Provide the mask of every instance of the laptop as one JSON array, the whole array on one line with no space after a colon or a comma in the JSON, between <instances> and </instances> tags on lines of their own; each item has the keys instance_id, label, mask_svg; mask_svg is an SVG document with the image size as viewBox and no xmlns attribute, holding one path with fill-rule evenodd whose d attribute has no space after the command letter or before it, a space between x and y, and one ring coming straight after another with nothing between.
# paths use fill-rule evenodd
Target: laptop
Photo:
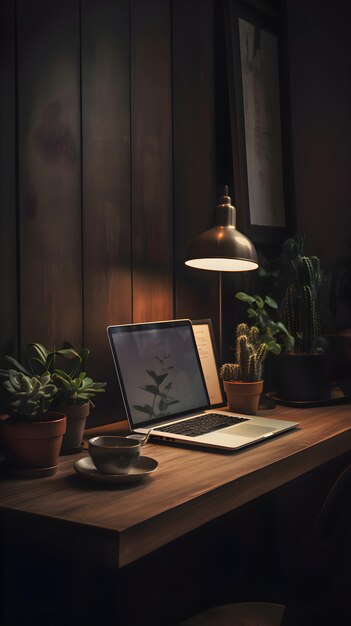
<instances>
[{"instance_id":1,"label":"laptop","mask_svg":"<svg viewBox=\"0 0 351 626\"><path fill-rule=\"evenodd\" d=\"M233 451L238 450L254 443L262 441L298 426L299 423L239 414L211 408L210 402L195 340L191 321L186 319L169 321L109 326L107 332L130 428L135 434L148 434L152 440Z\"/></svg>"}]
</instances>

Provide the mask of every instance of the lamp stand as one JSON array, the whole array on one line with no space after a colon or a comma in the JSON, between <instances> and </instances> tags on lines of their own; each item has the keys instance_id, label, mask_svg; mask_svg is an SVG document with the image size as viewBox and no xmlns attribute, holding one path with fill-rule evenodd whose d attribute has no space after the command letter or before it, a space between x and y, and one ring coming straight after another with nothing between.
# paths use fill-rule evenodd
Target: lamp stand
<instances>
[{"instance_id":1,"label":"lamp stand","mask_svg":"<svg viewBox=\"0 0 351 626\"><path fill-rule=\"evenodd\" d=\"M222 325L222 272L220 271L218 272L219 278L218 292L219 294L219 353L220 365L222 365L223 361L223 346Z\"/></svg>"}]
</instances>

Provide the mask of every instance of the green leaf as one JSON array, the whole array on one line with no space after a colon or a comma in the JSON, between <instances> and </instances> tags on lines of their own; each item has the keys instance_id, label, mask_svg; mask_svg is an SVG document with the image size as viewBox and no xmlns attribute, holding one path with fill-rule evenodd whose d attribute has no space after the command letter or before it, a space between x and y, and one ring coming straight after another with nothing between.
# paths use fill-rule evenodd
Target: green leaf
<instances>
[{"instance_id":1,"label":"green leaf","mask_svg":"<svg viewBox=\"0 0 351 626\"><path fill-rule=\"evenodd\" d=\"M28 376L30 376L30 374L27 369L22 366L17 360L10 356L6 355L4 358L4 360L5 360L11 364L12 368L13 368L19 371Z\"/></svg>"},{"instance_id":2,"label":"green leaf","mask_svg":"<svg viewBox=\"0 0 351 626\"><path fill-rule=\"evenodd\" d=\"M262 297L256 295L255 298L255 302L257 306L259 309L263 309L264 307L264 301Z\"/></svg>"},{"instance_id":3,"label":"green leaf","mask_svg":"<svg viewBox=\"0 0 351 626\"><path fill-rule=\"evenodd\" d=\"M75 379L75 380L79 381L77 383L79 387L79 383L83 389L87 387L89 387L93 384L93 380L90 377L86 376L81 382L81 379L79 377Z\"/></svg>"},{"instance_id":4,"label":"green leaf","mask_svg":"<svg viewBox=\"0 0 351 626\"><path fill-rule=\"evenodd\" d=\"M77 398L87 401L85 400L89 400L90 396L90 394L88 393L79 392L77 395Z\"/></svg>"},{"instance_id":5,"label":"green leaf","mask_svg":"<svg viewBox=\"0 0 351 626\"><path fill-rule=\"evenodd\" d=\"M255 302L255 298L243 292L237 292L234 297L241 301L251 304Z\"/></svg>"},{"instance_id":6,"label":"green leaf","mask_svg":"<svg viewBox=\"0 0 351 626\"><path fill-rule=\"evenodd\" d=\"M59 369L55 369L53 373L53 377L57 375L66 381L70 383L72 382L71 379L71 377L63 370Z\"/></svg>"},{"instance_id":7,"label":"green leaf","mask_svg":"<svg viewBox=\"0 0 351 626\"><path fill-rule=\"evenodd\" d=\"M29 357L29 359L30 363L35 362L40 364L42 368L46 370L47 369L46 365L46 361L43 361L41 358L37 357L32 356L34 357Z\"/></svg>"},{"instance_id":8,"label":"green leaf","mask_svg":"<svg viewBox=\"0 0 351 626\"><path fill-rule=\"evenodd\" d=\"M55 362L55 353L52 352L48 354L45 364L46 369L51 372L51 368L54 366Z\"/></svg>"},{"instance_id":9,"label":"green leaf","mask_svg":"<svg viewBox=\"0 0 351 626\"><path fill-rule=\"evenodd\" d=\"M278 332L279 326L278 328L278 323L271 319L267 319L266 322L266 326L273 331Z\"/></svg>"},{"instance_id":10,"label":"green leaf","mask_svg":"<svg viewBox=\"0 0 351 626\"><path fill-rule=\"evenodd\" d=\"M277 342L273 341L270 341L266 342L267 347L270 352L276 355L280 354L281 350L281 347Z\"/></svg>"},{"instance_id":11,"label":"green leaf","mask_svg":"<svg viewBox=\"0 0 351 626\"><path fill-rule=\"evenodd\" d=\"M287 351L291 351L294 349L295 343L295 339L291 335L287 335L284 339L284 341Z\"/></svg>"},{"instance_id":12,"label":"green leaf","mask_svg":"<svg viewBox=\"0 0 351 626\"><path fill-rule=\"evenodd\" d=\"M7 380L3 382L3 386L8 392L13 393L14 391L13 387L9 380Z\"/></svg>"},{"instance_id":13,"label":"green leaf","mask_svg":"<svg viewBox=\"0 0 351 626\"><path fill-rule=\"evenodd\" d=\"M68 360L77 359L81 362L81 358L79 354L72 348L65 348L54 352L53 354L57 355L58 356L62 356L63 358Z\"/></svg>"},{"instance_id":14,"label":"green leaf","mask_svg":"<svg viewBox=\"0 0 351 626\"><path fill-rule=\"evenodd\" d=\"M38 343L31 343L26 346L25 351L28 357L31 358L30 353L32 352L39 358L41 363L45 365L46 360L49 353L49 351L42 344Z\"/></svg>"},{"instance_id":15,"label":"green leaf","mask_svg":"<svg viewBox=\"0 0 351 626\"><path fill-rule=\"evenodd\" d=\"M40 377L40 381L43 386L47 385L50 382L51 378L50 373L47 371L45 371Z\"/></svg>"},{"instance_id":16,"label":"green leaf","mask_svg":"<svg viewBox=\"0 0 351 626\"><path fill-rule=\"evenodd\" d=\"M65 349L74 349L74 347L70 342L64 341L62 343L62 348Z\"/></svg>"},{"instance_id":17,"label":"green leaf","mask_svg":"<svg viewBox=\"0 0 351 626\"><path fill-rule=\"evenodd\" d=\"M90 350L85 348L84 348L78 351L80 352L78 352L82 365L87 360L90 354Z\"/></svg>"},{"instance_id":18,"label":"green leaf","mask_svg":"<svg viewBox=\"0 0 351 626\"><path fill-rule=\"evenodd\" d=\"M276 301L272 298L270 296L266 296L264 300L267 305L274 309L278 309L278 305Z\"/></svg>"},{"instance_id":19,"label":"green leaf","mask_svg":"<svg viewBox=\"0 0 351 626\"><path fill-rule=\"evenodd\" d=\"M284 334L289 335L290 335L285 325L281 322L277 322L276 325Z\"/></svg>"},{"instance_id":20,"label":"green leaf","mask_svg":"<svg viewBox=\"0 0 351 626\"><path fill-rule=\"evenodd\" d=\"M251 308L249 308L247 312L248 313L248 317L251 318L257 317L258 313L255 309Z\"/></svg>"},{"instance_id":21,"label":"green leaf","mask_svg":"<svg viewBox=\"0 0 351 626\"><path fill-rule=\"evenodd\" d=\"M21 389L21 385L19 380L18 373L14 370L9 370L8 375L9 381L13 388L17 390L19 390Z\"/></svg>"}]
</instances>

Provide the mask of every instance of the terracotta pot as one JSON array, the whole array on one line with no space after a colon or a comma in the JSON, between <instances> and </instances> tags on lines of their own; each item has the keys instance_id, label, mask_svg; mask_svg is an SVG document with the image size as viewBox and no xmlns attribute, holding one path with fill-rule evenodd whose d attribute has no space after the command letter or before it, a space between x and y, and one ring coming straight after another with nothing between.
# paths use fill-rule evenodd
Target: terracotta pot
<instances>
[{"instance_id":1,"label":"terracotta pot","mask_svg":"<svg viewBox=\"0 0 351 626\"><path fill-rule=\"evenodd\" d=\"M227 397L229 408L231 411L251 415L255 415L257 411L260 397L263 387L263 380L255 382L243 382L239 381L235 382L230 382L224 381L224 387Z\"/></svg>"},{"instance_id":2,"label":"terracotta pot","mask_svg":"<svg viewBox=\"0 0 351 626\"><path fill-rule=\"evenodd\" d=\"M64 433L66 429L66 416L62 413L54 412L46 413L42 422L18 422L7 416L1 416L0 423L0 434L6 451L10 461L14 466L21 468L30 468L34 469L43 468L52 468L57 466L59 454Z\"/></svg>"},{"instance_id":3,"label":"terracotta pot","mask_svg":"<svg viewBox=\"0 0 351 626\"><path fill-rule=\"evenodd\" d=\"M330 368L330 361L328 357L325 353L306 354L294 353L282 353L276 357L275 363L276 367L275 372L276 389L277 395L283 399L297 401L315 401L328 399L330 396L331 381Z\"/></svg>"},{"instance_id":4,"label":"terracotta pot","mask_svg":"<svg viewBox=\"0 0 351 626\"><path fill-rule=\"evenodd\" d=\"M77 449L81 446L87 417L89 416L90 408L90 403L88 402L81 405L71 405L65 408L65 413L67 417L67 423L66 432L63 438L61 454L64 454Z\"/></svg>"}]
</instances>

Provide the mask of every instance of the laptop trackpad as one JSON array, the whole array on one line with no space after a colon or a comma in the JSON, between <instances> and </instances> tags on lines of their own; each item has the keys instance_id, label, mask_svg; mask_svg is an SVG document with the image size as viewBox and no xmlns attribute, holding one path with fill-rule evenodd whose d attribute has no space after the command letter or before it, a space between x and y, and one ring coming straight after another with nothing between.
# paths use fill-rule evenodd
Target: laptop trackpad
<instances>
[{"instance_id":1,"label":"laptop trackpad","mask_svg":"<svg viewBox=\"0 0 351 626\"><path fill-rule=\"evenodd\" d=\"M222 434L239 436L249 438L255 438L264 436L266 434L274 432L277 429L265 427L257 425L241 424L241 425L230 427L222 431Z\"/></svg>"}]
</instances>

